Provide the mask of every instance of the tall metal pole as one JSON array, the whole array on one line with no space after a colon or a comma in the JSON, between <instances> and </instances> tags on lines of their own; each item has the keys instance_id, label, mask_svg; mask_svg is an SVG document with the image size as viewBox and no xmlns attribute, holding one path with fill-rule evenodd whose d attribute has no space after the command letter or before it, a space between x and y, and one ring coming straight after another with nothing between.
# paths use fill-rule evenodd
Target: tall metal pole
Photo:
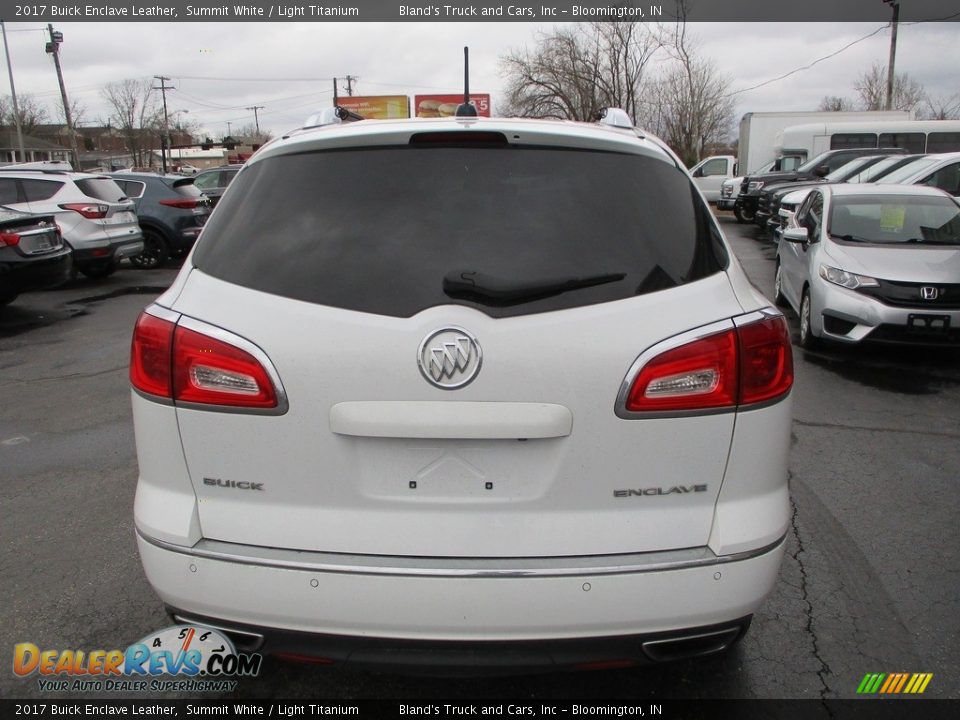
<instances>
[{"instance_id":1,"label":"tall metal pole","mask_svg":"<svg viewBox=\"0 0 960 720\"><path fill-rule=\"evenodd\" d=\"M892 5L893 11L891 26L891 39L889 55L886 95L886 110L892 110L894 80L895 76L894 74L898 24L899 16L899 0L883 0Z\"/></svg>"},{"instance_id":2,"label":"tall metal pole","mask_svg":"<svg viewBox=\"0 0 960 720\"><path fill-rule=\"evenodd\" d=\"M64 115L69 135L74 158L73 167L78 170L80 166L79 154L71 116L71 111L63 77L59 57L59 46L63 39L62 33L56 33L53 28L52 24L48 24L48 31L50 39L47 48L47 52L53 55L64 109Z\"/></svg>"},{"instance_id":3,"label":"tall metal pole","mask_svg":"<svg viewBox=\"0 0 960 720\"><path fill-rule=\"evenodd\" d=\"M20 156L20 162L26 161L24 144L17 98L6 33L5 23L0 20L0 28L2 31L11 92Z\"/></svg>"},{"instance_id":4,"label":"tall metal pole","mask_svg":"<svg viewBox=\"0 0 960 720\"><path fill-rule=\"evenodd\" d=\"M164 114L164 131L161 143L161 148L162 170L165 175L168 169L167 162L167 158L165 148L170 145L169 126L166 97L166 90L174 88L166 86L166 82L171 78L164 76L154 76L154 78L161 81L161 87L156 89L160 89L162 93L163 108Z\"/></svg>"}]
</instances>

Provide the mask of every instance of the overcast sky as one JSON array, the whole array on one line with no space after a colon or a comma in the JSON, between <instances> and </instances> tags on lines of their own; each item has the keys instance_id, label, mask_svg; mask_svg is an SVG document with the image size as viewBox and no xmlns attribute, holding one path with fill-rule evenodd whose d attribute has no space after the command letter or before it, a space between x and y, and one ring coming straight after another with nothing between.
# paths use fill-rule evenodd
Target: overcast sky
<instances>
[{"instance_id":1,"label":"overcast sky","mask_svg":"<svg viewBox=\"0 0 960 720\"><path fill-rule=\"evenodd\" d=\"M498 58L510 50L534 43L537 33L550 27L536 23L148 23L56 23L64 35L61 57L68 94L87 107L83 124L93 124L110 114L99 93L106 82L157 75L170 76L175 90L167 94L169 111L186 110L189 118L214 136L254 120L248 106L261 105L260 126L277 133L299 126L308 115L332 102L332 77L358 76L354 93L368 95L462 91L462 46L471 46L471 87L474 92L490 92L496 107L504 80L498 75ZM736 91L763 83L832 53L881 27L881 23L690 24L704 54L713 59ZM873 62L887 63L890 30L885 30L808 69L762 87L737 94L737 120L745 111L814 110L824 95L854 96L853 82ZM960 94L960 22L900 25L896 68L913 76L935 95ZM17 94L31 94L46 103L52 115L60 97L52 57L46 54L43 23L6 23ZM0 79L0 94L10 93L5 72Z\"/></svg>"}]
</instances>

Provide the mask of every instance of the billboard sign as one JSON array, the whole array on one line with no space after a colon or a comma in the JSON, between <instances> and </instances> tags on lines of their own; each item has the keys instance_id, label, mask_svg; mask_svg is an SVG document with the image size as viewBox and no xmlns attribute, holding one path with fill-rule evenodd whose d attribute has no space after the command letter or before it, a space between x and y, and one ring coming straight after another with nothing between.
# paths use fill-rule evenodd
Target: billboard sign
<instances>
[{"instance_id":1,"label":"billboard sign","mask_svg":"<svg viewBox=\"0 0 960 720\"><path fill-rule=\"evenodd\" d=\"M392 96L342 96L337 98L337 105L360 115L366 119L387 119L410 118L409 98L405 95L396 95Z\"/></svg>"},{"instance_id":2,"label":"billboard sign","mask_svg":"<svg viewBox=\"0 0 960 720\"><path fill-rule=\"evenodd\" d=\"M463 93L459 94L442 94L416 95L414 105L416 117L447 117L454 116L457 107L463 100ZM491 117L490 94L478 94L470 93L470 101L477 109L478 115L484 117Z\"/></svg>"}]
</instances>

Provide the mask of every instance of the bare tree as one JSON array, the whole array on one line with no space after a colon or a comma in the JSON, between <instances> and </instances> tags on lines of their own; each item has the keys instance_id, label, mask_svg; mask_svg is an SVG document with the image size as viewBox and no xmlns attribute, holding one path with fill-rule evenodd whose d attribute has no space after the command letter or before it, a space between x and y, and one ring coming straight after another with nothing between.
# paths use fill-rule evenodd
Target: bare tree
<instances>
[{"instance_id":1,"label":"bare tree","mask_svg":"<svg viewBox=\"0 0 960 720\"><path fill-rule=\"evenodd\" d=\"M817 110L827 112L833 112L850 111L854 109L854 104L852 100L848 98L839 96L824 96L821 101Z\"/></svg>"},{"instance_id":2,"label":"bare tree","mask_svg":"<svg viewBox=\"0 0 960 720\"><path fill-rule=\"evenodd\" d=\"M242 139L253 144L263 144L272 139L272 134L263 130L258 131L254 123L248 123L234 129L231 133L232 137L238 140Z\"/></svg>"},{"instance_id":3,"label":"bare tree","mask_svg":"<svg viewBox=\"0 0 960 720\"><path fill-rule=\"evenodd\" d=\"M657 131L687 164L691 165L700 160L707 146L726 142L732 127L735 103L729 91L731 84L729 79L719 74L713 62L701 56L692 37L688 34L686 20L687 8L685 0L676 2L678 21L675 25L667 49L673 60L673 67L666 72L657 87L656 97L658 113L654 122Z\"/></svg>"},{"instance_id":4,"label":"bare tree","mask_svg":"<svg viewBox=\"0 0 960 720\"><path fill-rule=\"evenodd\" d=\"M513 51L500 59L501 73L507 80L505 105L497 110L506 115L583 120L592 120L603 107L621 107L635 119L646 111L642 100L648 65L660 45L656 33L646 23L626 22L603 22L560 26L549 32L539 34L534 48Z\"/></svg>"},{"instance_id":5,"label":"bare tree","mask_svg":"<svg viewBox=\"0 0 960 720\"><path fill-rule=\"evenodd\" d=\"M78 128L86 122L87 118L87 108L79 99L74 98L69 101L72 123L74 128ZM66 124L66 118L62 103L55 104L55 115L57 120L61 123Z\"/></svg>"},{"instance_id":6,"label":"bare tree","mask_svg":"<svg viewBox=\"0 0 960 720\"><path fill-rule=\"evenodd\" d=\"M30 135L34 133L38 126L45 124L49 121L49 116L46 108L33 96L29 94L19 94L17 100L21 128L23 135ZM0 123L5 127L12 127L16 125L13 111L12 100L10 96L4 96L0 101Z\"/></svg>"},{"instance_id":7,"label":"bare tree","mask_svg":"<svg viewBox=\"0 0 960 720\"><path fill-rule=\"evenodd\" d=\"M886 66L881 63L874 63L871 68L860 75L854 86L864 110L881 110L886 108L886 95L887 73ZM895 73L893 85L892 106L893 110L916 111L924 100L926 95L923 85L905 73Z\"/></svg>"},{"instance_id":8,"label":"bare tree","mask_svg":"<svg viewBox=\"0 0 960 720\"><path fill-rule=\"evenodd\" d=\"M152 81L146 79L140 80L129 79L121 81L108 83L100 93L112 110L111 119L112 124L122 135L135 166L149 166L153 149L159 146L159 137L162 132L162 116L153 89Z\"/></svg>"},{"instance_id":9,"label":"bare tree","mask_svg":"<svg viewBox=\"0 0 960 720\"><path fill-rule=\"evenodd\" d=\"M924 117L933 120L941 120L960 119L960 93L956 93L951 95L926 96L926 106L923 113Z\"/></svg>"}]
</instances>

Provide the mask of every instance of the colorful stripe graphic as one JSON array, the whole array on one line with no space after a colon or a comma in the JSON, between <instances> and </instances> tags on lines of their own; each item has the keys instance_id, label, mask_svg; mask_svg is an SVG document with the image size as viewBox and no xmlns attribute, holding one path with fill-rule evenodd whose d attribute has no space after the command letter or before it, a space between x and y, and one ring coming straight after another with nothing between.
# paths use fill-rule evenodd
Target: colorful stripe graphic
<instances>
[{"instance_id":1,"label":"colorful stripe graphic","mask_svg":"<svg viewBox=\"0 0 960 720\"><path fill-rule=\"evenodd\" d=\"M867 673L856 690L857 694L921 694L925 691L933 676L933 673Z\"/></svg>"}]
</instances>

